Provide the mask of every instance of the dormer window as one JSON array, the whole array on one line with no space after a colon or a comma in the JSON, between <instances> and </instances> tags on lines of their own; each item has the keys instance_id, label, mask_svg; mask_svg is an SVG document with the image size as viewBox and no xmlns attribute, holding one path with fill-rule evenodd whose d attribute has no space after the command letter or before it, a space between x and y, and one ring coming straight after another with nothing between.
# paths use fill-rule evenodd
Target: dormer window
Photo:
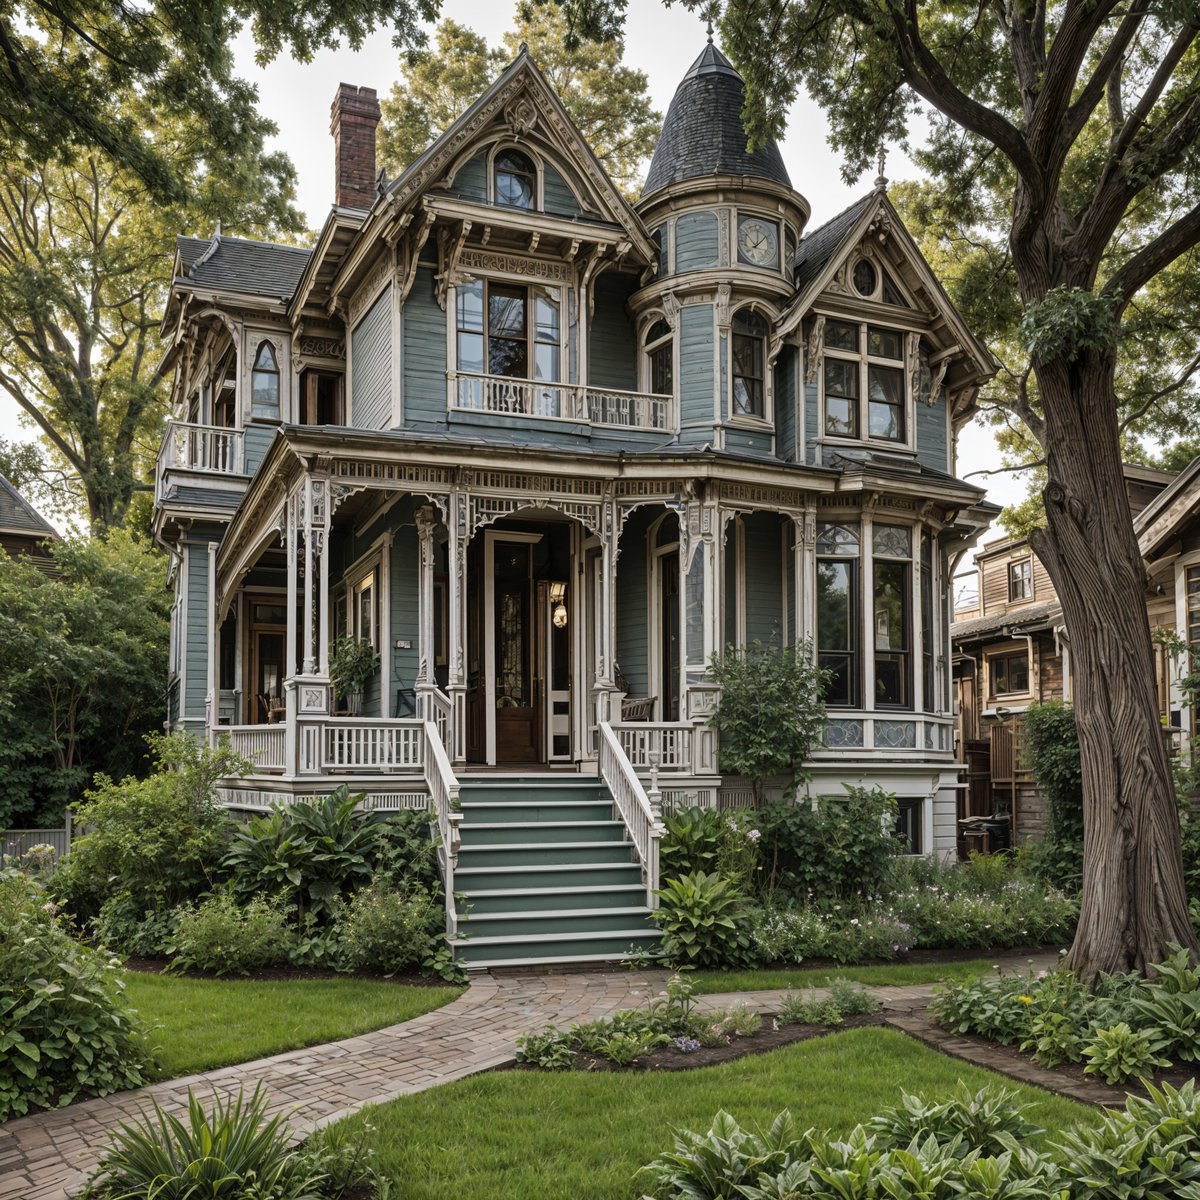
<instances>
[{"instance_id":1,"label":"dormer window","mask_svg":"<svg viewBox=\"0 0 1200 1200\"><path fill-rule=\"evenodd\" d=\"M765 415L765 369L767 324L763 317L751 310L743 309L734 315L732 325L732 410L734 416L761 418Z\"/></svg>"},{"instance_id":2,"label":"dormer window","mask_svg":"<svg viewBox=\"0 0 1200 1200\"><path fill-rule=\"evenodd\" d=\"M670 326L663 318L652 323L646 334L645 341L646 369L648 389L651 393L661 395L673 395L674 340Z\"/></svg>"},{"instance_id":3,"label":"dormer window","mask_svg":"<svg viewBox=\"0 0 1200 1200\"><path fill-rule=\"evenodd\" d=\"M866 324L830 320L825 323L823 376L826 436L855 439L865 436L871 439L902 443L907 442L907 383L904 367L904 335L898 331Z\"/></svg>"},{"instance_id":4,"label":"dormer window","mask_svg":"<svg viewBox=\"0 0 1200 1200\"><path fill-rule=\"evenodd\" d=\"M860 259L855 265L853 273L853 281L855 289L861 296L869 298L874 296L878 283L878 276L875 266L867 259Z\"/></svg>"},{"instance_id":5,"label":"dormer window","mask_svg":"<svg viewBox=\"0 0 1200 1200\"><path fill-rule=\"evenodd\" d=\"M278 420L280 412L280 371L274 349L270 341L264 340L260 345L255 358L251 378L251 414L254 419Z\"/></svg>"},{"instance_id":6,"label":"dormer window","mask_svg":"<svg viewBox=\"0 0 1200 1200\"><path fill-rule=\"evenodd\" d=\"M537 170L532 160L526 154L514 149L506 149L497 154L494 163L494 195L496 204L529 210L537 208Z\"/></svg>"}]
</instances>

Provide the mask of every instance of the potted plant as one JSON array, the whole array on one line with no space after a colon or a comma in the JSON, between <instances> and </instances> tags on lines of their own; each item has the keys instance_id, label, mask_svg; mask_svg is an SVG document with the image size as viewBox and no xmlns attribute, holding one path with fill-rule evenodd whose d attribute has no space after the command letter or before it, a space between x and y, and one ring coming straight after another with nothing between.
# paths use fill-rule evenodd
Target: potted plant
<instances>
[{"instance_id":1,"label":"potted plant","mask_svg":"<svg viewBox=\"0 0 1200 1200\"><path fill-rule=\"evenodd\" d=\"M379 654L369 642L348 636L343 636L336 640L330 662L330 679L336 695L345 699L349 715L356 715L360 709L363 690L378 668Z\"/></svg>"}]
</instances>

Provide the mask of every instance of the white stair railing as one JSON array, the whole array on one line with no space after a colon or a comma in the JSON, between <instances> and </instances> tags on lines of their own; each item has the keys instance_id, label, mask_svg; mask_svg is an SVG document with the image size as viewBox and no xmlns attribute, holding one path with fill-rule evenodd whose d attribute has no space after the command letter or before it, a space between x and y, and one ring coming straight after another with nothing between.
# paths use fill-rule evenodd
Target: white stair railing
<instances>
[{"instance_id":1,"label":"white stair railing","mask_svg":"<svg viewBox=\"0 0 1200 1200\"><path fill-rule=\"evenodd\" d=\"M454 891L454 875L460 844L460 828L462 817L460 806L460 788L435 721L427 720L424 725L426 749L424 761L426 783L437 822L440 841L439 858L443 873L447 935L454 936L457 931L457 915Z\"/></svg>"},{"instance_id":2,"label":"white stair railing","mask_svg":"<svg viewBox=\"0 0 1200 1200\"><path fill-rule=\"evenodd\" d=\"M660 841L666 831L658 812L652 804L633 766L609 722L601 721L599 727L599 773L612 795L616 809L625 826L640 861L646 886L647 906L652 910L658 907Z\"/></svg>"}]
</instances>

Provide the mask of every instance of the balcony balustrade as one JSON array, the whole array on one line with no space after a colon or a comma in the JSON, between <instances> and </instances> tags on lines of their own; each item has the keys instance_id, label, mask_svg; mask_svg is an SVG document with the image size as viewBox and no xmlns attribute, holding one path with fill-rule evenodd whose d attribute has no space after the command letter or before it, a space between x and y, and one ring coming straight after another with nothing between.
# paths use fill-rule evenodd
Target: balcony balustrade
<instances>
[{"instance_id":1,"label":"balcony balustrade","mask_svg":"<svg viewBox=\"0 0 1200 1200\"><path fill-rule=\"evenodd\" d=\"M451 378L450 405L457 410L585 422L604 427L663 432L672 431L675 426L673 396L503 376L456 372Z\"/></svg>"}]
</instances>

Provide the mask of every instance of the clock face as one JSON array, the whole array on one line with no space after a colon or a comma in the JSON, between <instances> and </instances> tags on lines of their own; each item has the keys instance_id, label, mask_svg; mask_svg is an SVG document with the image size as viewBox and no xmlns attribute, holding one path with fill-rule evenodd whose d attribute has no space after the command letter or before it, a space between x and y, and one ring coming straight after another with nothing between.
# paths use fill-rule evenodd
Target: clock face
<instances>
[{"instance_id":1,"label":"clock face","mask_svg":"<svg viewBox=\"0 0 1200 1200\"><path fill-rule=\"evenodd\" d=\"M747 218L740 223L738 229L738 248L741 259L757 266L773 266L777 262L778 244L778 229L773 223L757 218Z\"/></svg>"}]
</instances>

